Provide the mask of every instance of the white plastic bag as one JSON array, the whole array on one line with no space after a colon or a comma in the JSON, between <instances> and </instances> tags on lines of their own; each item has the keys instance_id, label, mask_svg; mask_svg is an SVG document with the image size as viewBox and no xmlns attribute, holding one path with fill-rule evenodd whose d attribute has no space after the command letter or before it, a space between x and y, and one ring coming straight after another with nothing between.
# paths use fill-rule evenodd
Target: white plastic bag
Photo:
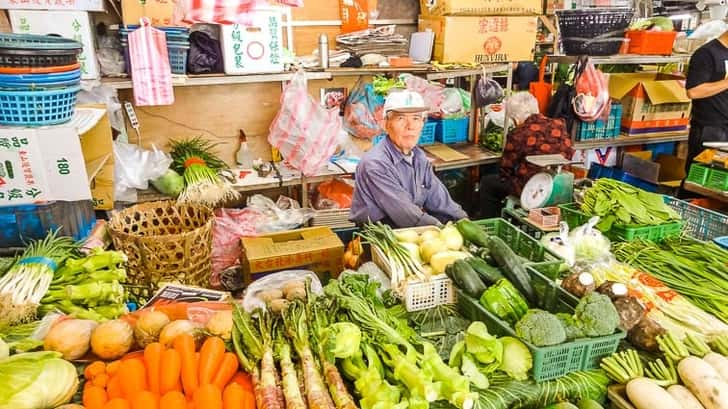
<instances>
[{"instance_id":1,"label":"white plastic bag","mask_svg":"<svg viewBox=\"0 0 728 409\"><path fill-rule=\"evenodd\" d=\"M298 228L304 224L315 215L315 210L307 208L302 209L297 201L283 196L279 197L275 203L269 198L260 194L256 194L248 198L247 207L258 212L262 213L265 217L260 220L256 226L257 233L265 233L279 231L292 230Z\"/></svg>"},{"instance_id":2,"label":"white plastic bag","mask_svg":"<svg viewBox=\"0 0 728 409\"><path fill-rule=\"evenodd\" d=\"M564 259L567 265L572 266L575 264L576 259L574 246L573 246L569 236L569 231L568 224L563 221L559 223L560 229L559 233L551 233L544 236L541 240L542 243L545 247Z\"/></svg>"},{"instance_id":3,"label":"white plastic bag","mask_svg":"<svg viewBox=\"0 0 728 409\"><path fill-rule=\"evenodd\" d=\"M115 196L118 201L123 201L132 202L136 201L136 189L148 189L149 181L161 177L167 170L172 162L172 158L164 152L159 150L155 147L151 150L145 150L140 148L136 145L115 141L113 149L115 162L114 168L115 188Z\"/></svg>"},{"instance_id":4,"label":"white plastic bag","mask_svg":"<svg viewBox=\"0 0 728 409\"><path fill-rule=\"evenodd\" d=\"M287 270L270 274L255 281L248 286L245 291L243 297L242 305L246 312L251 312L259 308L266 308L265 302L258 298L258 294L262 291L273 290L281 290L286 283L290 281L304 281L310 278L311 282L310 287L313 294L319 295L323 294L323 288L318 277L314 272L307 270Z\"/></svg>"},{"instance_id":5,"label":"white plastic bag","mask_svg":"<svg viewBox=\"0 0 728 409\"><path fill-rule=\"evenodd\" d=\"M595 228L599 221L599 216L594 216L587 223L574 229L569 236L570 240L573 244L575 252L576 259L580 261L596 261L610 257L611 255L610 249L611 243L608 238L603 235L600 231Z\"/></svg>"}]
</instances>

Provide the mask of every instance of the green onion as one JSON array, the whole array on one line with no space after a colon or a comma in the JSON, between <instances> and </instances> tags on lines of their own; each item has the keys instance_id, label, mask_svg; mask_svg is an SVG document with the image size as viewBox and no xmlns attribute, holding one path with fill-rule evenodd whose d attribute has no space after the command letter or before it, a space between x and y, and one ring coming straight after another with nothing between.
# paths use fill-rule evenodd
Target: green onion
<instances>
[{"instance_id":1,"label":"green onion","mask_svg":"<svg viewBox=\"0 0 728 409\"><path fill-rule=\"evenodd\" d=\"M365 242L380 249L391 268L392 280L393 287L404 285L406 280L412 278L423 280L428 279L424 271L420 262L412 258L406 248L400 244L391 228L380 222L376 223L367 223L362 230L357 235L363 238Z\"/></svg>"}]
</instances>

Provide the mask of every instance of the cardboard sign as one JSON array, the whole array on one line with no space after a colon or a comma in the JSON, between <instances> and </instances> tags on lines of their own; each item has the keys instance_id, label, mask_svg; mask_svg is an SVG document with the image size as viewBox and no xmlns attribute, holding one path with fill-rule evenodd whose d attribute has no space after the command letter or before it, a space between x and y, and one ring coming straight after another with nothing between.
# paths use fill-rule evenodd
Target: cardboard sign
<instances>
[{"instance_id":1,"label":"cardboard sign","mask_svg":"<svg viewBox=\"0 0 728 409\"><path fill-rule=\"evenodd\" d=\"M95 39L90 20L89 13L84 11L50 11L28 10L9 10L10 22L15 33L45 35L52 34L75 40L83 44L83 49L78 58L81 68L82 79L96 79L100 77L100 71L97 60L95 48Z\"/></svg>"},{"instance_id":2,"label":"cardboard sign","mask_svg":"<svg viewBox=\"0 0 728 409\"><path fill-rule=\"evenodd\" d=\"M74 10L97 11L101 12L105 11L103 0L0 0L0 9L14 9L37 10Z\"/></svg>"},{"instance_id":3,"label":"cardboard sign","mask_svg":"<svg viewBox=\"0 0 728 409\"><path fill-rule=\"evenodd\" d=\"M280 12L271 10L258 10L251 13L252 26L246 26L238 24L226 25L221 25L221 38L225 70L225 74L241 74L282 72L284 68L283 59L283 42L282 17Z\"/></svg>"},{"instance_id":4,"label":"cardboard sign","mask_svg":"<svg viewBox=\"0 0 728 409\"><path fill-rule=\"evenodd\" d=\"M150 19L152 26L161 27L175 26L174 21L174 14L176 5L176 1L172 0L122 0L122 13L124 25L139 25L141 17L146 17Z\"/></svg>"},{"instance_id":5,"label":"cardboard sign","mask_svg":"<svg viewBox=\"0 0 728 409\"><path fill-rule=\"evenodd\" d=\"M339 0L339 11L342 24L341 27L341 33L348 33L368 29L370 16L372 13L377 14L377 0Z\"/></svg>"},{"instance_id":6,"label":"cardboard sign","mask_svg":"<svg viewBox=\"0 0 728 409\"><path fill-rule=\"evenodd\" d=\"M77 130L70 126L56 126L41 128L20 128L4 127L0 128L0 206L13 206L38 202L58 200L67 201L90 200L91 196L85 165Z\"/></svg>"}]
</instances>

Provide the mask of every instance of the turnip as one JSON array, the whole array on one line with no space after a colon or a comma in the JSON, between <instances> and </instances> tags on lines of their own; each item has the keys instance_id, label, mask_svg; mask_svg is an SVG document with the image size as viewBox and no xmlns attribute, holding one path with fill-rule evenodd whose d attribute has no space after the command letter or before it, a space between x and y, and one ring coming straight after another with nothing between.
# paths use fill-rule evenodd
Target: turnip
<instances>
[{"instance_id":1,"label":"turnip","mask_svg":"<svg viewBox=\"0 0 728 409\"><path fill-rule=\"evenodd\" d=\"M699 358L691 356L684 359L678 364L678 371L679 375L686 387L690 390L706 409L728 409L728 385L711 365Z\"/></svg>"},{"instance_id":2,"label":"turnip","mask_svg":"<svg viewBox=\"0 0 728 409\"><path fill-rule=\"evenodd\" d=\"M627 395L632 404L638 409L653 409L657 407L661 409L684 409L676 399L664 389L648 378L641 377L632 380L627 383L626 390Z\"/></svg>"},{"instance_id":3,"label":"turnip","mask_svg":"<svg viewBox=\"0 0 728 409\"><path fill-rule=\"evenodd\" d=\"M679 402L683 409L705 409L702 405L694 395L685 387L681 385L673 385L669 387L668 386L667 391L673 398Z\"/></svg>"}]
</instances>

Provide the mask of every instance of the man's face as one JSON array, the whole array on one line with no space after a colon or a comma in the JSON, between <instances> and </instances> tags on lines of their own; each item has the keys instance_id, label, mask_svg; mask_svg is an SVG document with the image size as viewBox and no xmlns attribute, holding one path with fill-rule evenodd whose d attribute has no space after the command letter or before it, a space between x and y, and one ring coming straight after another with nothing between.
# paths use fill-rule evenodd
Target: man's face
<instances>
[{"instance_id":1,"label":"man's face","mask_svg":"<svg viewBox=\"0 0 728 409\"><path fill-rule=\"evenodd\" d=\"M385 127L391 141L401 150L406 153L412 150L417 144L423 127L425 122L425 117L423 112L406 113L393 111L388 113Z\"/></svg>"}]
</instances>

